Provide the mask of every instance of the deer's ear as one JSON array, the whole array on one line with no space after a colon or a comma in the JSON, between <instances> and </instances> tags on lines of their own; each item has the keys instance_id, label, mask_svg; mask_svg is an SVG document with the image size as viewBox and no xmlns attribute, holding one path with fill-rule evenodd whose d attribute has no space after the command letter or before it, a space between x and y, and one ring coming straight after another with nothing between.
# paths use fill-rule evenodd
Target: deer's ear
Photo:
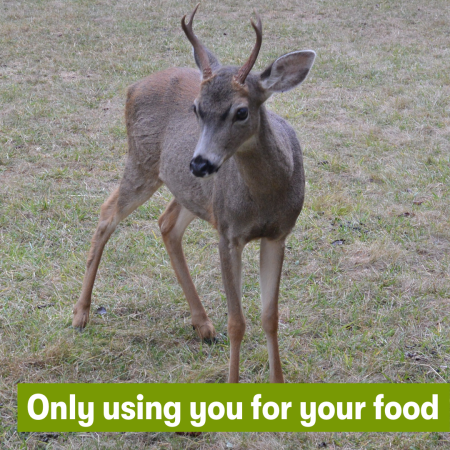
<instances>
[{"instance_id":1,"label":"deer's ear","mask_svg":"<svg viewBox=\"0 0 450 450\"><path fill-rule=\"evenodd\" d=\"M304 81L312 66L316 55L314 51L310 50L296 51L283 55L277 59L260 74L260 84L268 93L283 92L292 89Z\"/></svg>"}]
</instances>

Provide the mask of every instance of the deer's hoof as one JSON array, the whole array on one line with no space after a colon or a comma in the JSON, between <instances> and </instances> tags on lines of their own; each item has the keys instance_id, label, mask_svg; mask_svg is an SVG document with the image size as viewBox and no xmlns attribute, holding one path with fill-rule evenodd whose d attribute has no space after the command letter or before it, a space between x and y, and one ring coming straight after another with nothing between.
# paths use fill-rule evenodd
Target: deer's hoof
<instances>
[{"instance_id":1,"label":"deer's hoof","mask_svg":"<svg viewBox=\"0 0 450 450\"><path fill-rule=\"evenodd\" d=\"M215 340L216 332L214 327L211 321L208 318L208 320L200 324L193 324L193 326L197 333L201 339L207 342L209 341L214 342Z\"/></svg>"},{"instance_id":2,"label":"deer's hoof","mask_svg":"<svg viewBox=\"0 0 450 450\"><path fill-rule=\"evenodd\" d=\"M81 331L84 329L87 324L89 320L89 316L90 308L83 308L80 306L75 305L73 312L74 314L72 325L75 328Z\"/></svg>"}]
</instances>

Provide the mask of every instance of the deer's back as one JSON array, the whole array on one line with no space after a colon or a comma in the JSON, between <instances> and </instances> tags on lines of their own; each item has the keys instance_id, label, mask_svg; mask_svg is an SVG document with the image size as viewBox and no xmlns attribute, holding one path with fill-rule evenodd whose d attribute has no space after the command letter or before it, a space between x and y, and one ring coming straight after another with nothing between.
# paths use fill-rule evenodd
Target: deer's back
<instances>
[{"instance_id":1,"label":"deer's back","mask_svg":"<svg viewBox=\"0 0 450 450\"><path fill-rule=\"evenodd\" d=\"M128 135L132 140L130 150L130 154L136 151L152 151L156 148L161 152L164 143L168 133L176 129L180 144L183 138L183 131L187 132L187 137L193 139L198 135L198 126L194 116L191 111L192 103L199 91L200 81L197 70L185 68L173 68L155 73L129 87L128 92L125 112ZM145 137L149 138L146 142Z\"/></svg>"}]
</instances>

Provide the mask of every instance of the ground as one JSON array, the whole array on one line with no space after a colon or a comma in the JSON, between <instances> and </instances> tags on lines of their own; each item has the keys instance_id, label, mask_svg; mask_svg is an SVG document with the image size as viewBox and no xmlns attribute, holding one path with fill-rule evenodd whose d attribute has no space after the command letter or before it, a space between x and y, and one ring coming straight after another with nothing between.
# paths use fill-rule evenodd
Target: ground
<instances>
[{"instance_id":1,"label":"ground","mask_svg":"<svg viewBox=\"0 0 450 450\"><path fill-rule=\"evenodd\" d=\"M6 449L27 448L304 449L322 448L413 449L448 448L450 436L444 433L206 433L198 437L159 433L17 433L16 384L20 382L222 382L227 378L229 346L226 334L226 306L219 267L216 232L204 222L195 221L185 235L185 250L195 284L220 336L212 347L199 341L191 327L187 304L173 274L156 222L172 195L164 188L120 225L105 251L94 291L91 323L81 335L71 328L71 309L80 292L90 238L96 226L100 206L120 180L127 151L123 109L127 86L155 71L174 66L194 66L190 45L182 32L179 20L195 6L192 2L128 0L5 1L0 6L0 447ZM226 0L221 2L203 1L194 29L224 64L243 64L254 44L254 34L249 21L255 9L263 16L264 40L255 70L261 70L283 52L312 48L318 55L311 74L300 88L269 100L268 107L290 121L302 143L307 180L306 203L288 243L280 295L280 353L287 382L445 383L450 381L450 201L450 138L449 1L316 0L267 2ZM261 327L258 274L258 243L251 243L244 252L244 309L248 325L241 356L241 382L268 382L268 365L264 334Z\"/></svg>"}]
</instances>

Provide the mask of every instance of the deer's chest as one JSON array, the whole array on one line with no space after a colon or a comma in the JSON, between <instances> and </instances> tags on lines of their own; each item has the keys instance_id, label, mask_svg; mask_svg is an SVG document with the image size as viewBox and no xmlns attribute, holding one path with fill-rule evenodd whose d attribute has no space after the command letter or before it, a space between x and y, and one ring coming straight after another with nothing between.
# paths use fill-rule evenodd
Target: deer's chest
<instances>
[{"instance_id":1,"label":"deer's chest","mask_svg":"<svg viewBox=\"0 0 450 450\"><path fill-rule=\"evenodd\" d=\"M228 188L226 193L222 192L215 192L213 204L213 208L216 225L220 233L226 235L230 240L239 239L247 242L258 238L280 239L286 237L294 226L303 204L303 190L294 188L281 192L273 192L257 197L252 196L250 192L241 188L238 195Z\"/></svg>"}]
</instances>

